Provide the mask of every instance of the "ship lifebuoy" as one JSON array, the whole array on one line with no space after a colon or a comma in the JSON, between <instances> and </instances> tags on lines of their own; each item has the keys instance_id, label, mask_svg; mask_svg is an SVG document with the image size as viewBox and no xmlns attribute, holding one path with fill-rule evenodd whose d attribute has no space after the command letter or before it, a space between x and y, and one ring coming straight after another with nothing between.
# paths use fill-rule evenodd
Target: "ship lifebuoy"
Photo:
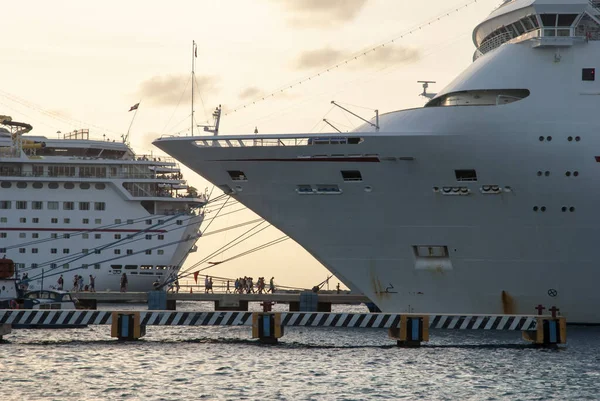
<instances>
[{"instance_id":1,"label":"ship lifebuoy","mask_svg":"<svg viewBox=\"0 0 600 401\"><path fill-rule=\"evenodd\" d=\"M18 309L19 307L18 303L14 300L10 300L9 303L9 308L12 309Z\"/></svg>"}]
</instances>

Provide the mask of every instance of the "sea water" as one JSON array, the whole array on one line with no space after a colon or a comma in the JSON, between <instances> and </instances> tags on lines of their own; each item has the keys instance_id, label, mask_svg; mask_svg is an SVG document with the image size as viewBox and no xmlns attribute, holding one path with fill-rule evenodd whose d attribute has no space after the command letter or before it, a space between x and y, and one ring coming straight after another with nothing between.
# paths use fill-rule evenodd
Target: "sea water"
<instances>
[{"instance_id":1,"label":"sea water","mask_svg":"<svg viewBox=\"0 0 600 401\"><path fill-rule=\"evenodd\" d=\"M535 349L522 340L519 332L465 331L431 331L431 342L418 349L397 348L384 329L286 328L284 337L274 346L261 345L251 339L251 327L166 327L148 326L146 336L135 342L121 342L110 338L110 326L90 326L84 329L58 330L17 330L6 336L0 347L1 400L336 400L600 400L600 327L568 327L568 346L557 349ZM179 302L178 310L210 310L209 304ZM365 312L364 307L337 306L335 312ZM131 306L102 305L101 309L130 309Z\"/></svg>"}]
</instances>

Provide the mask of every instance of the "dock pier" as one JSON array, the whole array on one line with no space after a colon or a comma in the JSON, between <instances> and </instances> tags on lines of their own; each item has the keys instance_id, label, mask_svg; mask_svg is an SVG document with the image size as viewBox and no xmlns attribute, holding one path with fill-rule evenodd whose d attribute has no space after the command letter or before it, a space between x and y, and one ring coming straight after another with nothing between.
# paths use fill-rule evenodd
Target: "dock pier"
<instances>
[{"instance_id":1,"label":"dock pier","mask_svg":"<svg viewBox=\"0 0 600 401\"><path fill-rule=\"evenodd\" d=\"M523 338L543 347L552 347L566 343L566 320L562 317L527 315L483 315L355 313L303 312L235 312L229 311L199 312L149 311L47 310L0 310L0 328L8 325L22 327L29 325L39 328L55 328L67 326L82 327L89 325L111 325L111 335L120 340L135 340L145 336L146 326L251 326L253 337L264 343L275 344L284 334L284 327L326 327L368 329L387 329L389 337L397 341L399 347L418 347L423 342L429 341L429 332L434 329L459 330L521 331Z\"/></svg>"},{"instance_id":2,"label":"dock pier","mask_svg":"<svg viewBox=\"0 0 600 401\"><path fill-rule=\"evenodd\" d=\"M357 304L370 302L369 298L363 295L349 294L339 294L304 292L265 294L227 294L219 293L215 294L197 293L168 293L164 291L151 291L149 292L84 292L72 293L82 305L89 309L97 309L97 303L110 302L116 302L121 303L125 302L148 303L149 310L176 310L176 301L195 301L214 302L215 311L248 311L248 303L252 302L261 303L266 306L270 303L287 303L291 312L309 311L322 312L331 312L331 304Z\"/></svg>"}]
</instances>

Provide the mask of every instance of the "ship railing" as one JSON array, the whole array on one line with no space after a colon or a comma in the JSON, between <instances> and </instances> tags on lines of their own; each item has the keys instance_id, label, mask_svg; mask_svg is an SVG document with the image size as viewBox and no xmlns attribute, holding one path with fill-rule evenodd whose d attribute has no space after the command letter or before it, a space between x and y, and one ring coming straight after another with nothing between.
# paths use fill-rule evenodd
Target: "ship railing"
<instances>
[{"instance_id":1,"label":"ship railing","mask_svg":"<svg viewBox=\"0 0 600 401\"><path fill-rule=\"evenodd\" d=\"M495 49L505 43L516 43L531 39L550 38L562 38L566 39L570 38L579 40L600 41L600 30L589 30L585 31L572 27L543 27L528 32L515 38L511 38L511 34L505 34L499 35L483 43L475 52L473 58L474 61L483 55Z\"/></svg>"},{"instance_id":2,"label":"ship railing","mask_svg":"<svg viewBox=\"0 0 600 401\"><path fill-rule=\"evenodd\" d=\"M273 146L277 147L282 146L301 146L324 145L357 144L363 142L362 138L358 137L331 135L324 135L320 136L306 136L278 137L270 138L266 137L254 138L227 138L211 137L195 140L196 145L202 147L258 147Z\"/></svg>"},{"instance_id":3,"label":"ship railing","mask_svg":"<svg viewBox=\"0 0 600 401\"><path fill-rule=\"evenodd\" d=\"M138 155L136 154L134 158L135 161L148 161L155 162L164 167L168 167L171 165L177 166L177 162L174 158L165 156L158 156L150 154L146 154Z\"/></svg>"},{"instance_id":4,"label":"ship railing","mask_svg":"<svg viewBox=\"0 0 600 401\"><path fill-rule=\"evenodd\" d=\"M182 175L178 172L169 173L167 172L152 174L154 173L126 173L112 174L108 173L104 174L82 174L78 175L66 174L53 174L16 171L4 171L0 170L0 176L7 177L40 178L65 178L70 180L87 179L100 179L104 180L117 179L129 179L152 180L161 180L161 182L171 182L174 184L183 183Z\"/></svg>"}]
</instances>

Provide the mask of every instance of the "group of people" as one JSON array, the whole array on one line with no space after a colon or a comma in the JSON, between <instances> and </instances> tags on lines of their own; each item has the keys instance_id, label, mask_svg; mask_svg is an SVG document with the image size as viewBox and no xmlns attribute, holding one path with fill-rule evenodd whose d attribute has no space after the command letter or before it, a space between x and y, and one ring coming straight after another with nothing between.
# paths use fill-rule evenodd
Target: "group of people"
<instances>
[{"instance_id":1,"label":"group of people","mask_svg":"<svg viewBox=\"0 0 600 401\"><path fill-rule=\"evenodd\" d=\"M237 278L235 281L235 287L234 292L242 294L243 293L256 293L260 294L269 292L271 293L275 293L274 277L271 278L269 282L269 288L265 289L265 277L259 277L256 286L256 291L255 291L253 278L244 276L243 278ZM227 292L231 292L229 288L229 281L227 287Z\"/></svg>"},{"instance_id":2,"label":"group of people","mask_svg":"<svg viewBox=\"0 0 600 401\"><path fill-rule=\"evenodd\" d=\"M75 275L73 278L73 286L71 291L75 292L79 292L86 291L95 292L95 281L96 277L90 274L89 277L89 281L87 285L84 284L84 280L83 276L79 275ZM64 290L64 279L62 273L57 280L57 290Z\"/></svg>"}]
</instances>

